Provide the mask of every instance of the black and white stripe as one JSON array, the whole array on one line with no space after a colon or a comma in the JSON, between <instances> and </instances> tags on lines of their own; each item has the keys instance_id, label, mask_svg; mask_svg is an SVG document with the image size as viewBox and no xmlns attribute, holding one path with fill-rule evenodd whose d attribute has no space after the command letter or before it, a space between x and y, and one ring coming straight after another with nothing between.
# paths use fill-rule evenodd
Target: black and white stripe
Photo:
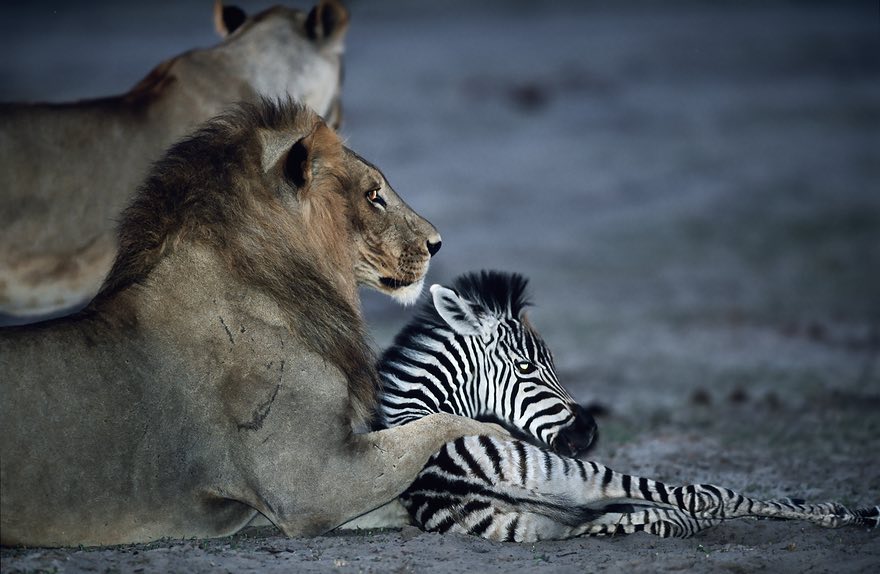
<instances>
[{"instance_id":1,"label":"black and white stripe","mask_svg":"<svg viewBox=\"0 0 880 574\"><path fill-rule=\"evenodd\" d=\"M803 504L787 499L759 501L726 488L707 484L700 485L670 486L650 479L619 473L594 462L567 458L520 441L500 440L484 436L461 438L448 444L431 459L413 484L399 499L415 522L426 530L472 534L495 540L526 542L582 536L600 536L645 532L663 537L687 537L727 519L746 517L765 517L804 521L831 528L846 526L877 527L880 507L863 508L852 511L838 503Z\"/></svg>"},{"instance_id":2,"label":"black and white stripe","mask_svg":"<svg viewBox=\"0 0 880 574\"><path fill-rule=\"evenodd\" d=\"M436 285L431 288L432 300L421 308L417 318L402 331L381 358L379 368L384 390L380 404L381 423L387 427L397 426L436 412L446 412L477 419L497 420L539 443L575 456L592 443L595 423L559 383L550 350L525 318L524 311L529 304L525 294L527 281L520 275L486 271L463 276L456 280L452 289Z\"/></svg>"},{"instance_id":3,"label":"black and white stripe","mask_svg":"<svg viewBox=\"0 0 880 574\"><path fill-rule=\"evenodd\" d=\"M751 516L803 520L827 527L851 525L877 528L880 506L852 511L837 503L805 505L789 500L756 500L717 485L668 486L650 479L617 473L600 464L565 457L521 441L475 436L452 441L431 458L414 483L399 499L417 525L427 530L466 533L497 540L520 541L647 532L664 537L687 537L727 519ZM583 417L557 379L549 350L522 315L526 281L521 276L487 272L460 277L454 289L432 286L433 303L423 308L418 319L406 327L380 361L380 373L385 384L381 415L386 425L394 427L438 411L473 417L492 416L523 432L535 442L575 454L591 440L596 425Z\"/></svg>"}]
</instances>

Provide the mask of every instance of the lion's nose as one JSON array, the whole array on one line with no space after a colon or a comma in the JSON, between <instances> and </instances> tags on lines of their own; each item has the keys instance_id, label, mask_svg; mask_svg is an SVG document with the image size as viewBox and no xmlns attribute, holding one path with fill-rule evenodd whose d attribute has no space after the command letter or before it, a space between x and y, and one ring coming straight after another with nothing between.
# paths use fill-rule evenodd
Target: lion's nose
<instances>
[{"instance_id":1,"label":"lion's nose","mask_svg":"<svg viewBox=\"0 0 880 574\"><path fill-rule=\"evenodd\" d=\"M442 241L438 239L437 242L427 241L427 247L428 251L432 257L441 249Z\"/></svg>"}]
</instances>

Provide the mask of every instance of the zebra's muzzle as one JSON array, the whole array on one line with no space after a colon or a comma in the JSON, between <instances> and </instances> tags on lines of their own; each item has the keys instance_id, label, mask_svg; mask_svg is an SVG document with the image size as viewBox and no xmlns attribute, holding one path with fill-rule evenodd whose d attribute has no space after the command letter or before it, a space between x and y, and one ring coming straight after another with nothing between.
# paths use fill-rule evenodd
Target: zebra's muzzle
<instances>
[{"instance_id":1,"label":"zebra's muzzle","mask_svg":"<svg viewBox=\"0 0 880 574\"><path fill-rule=\"evenodd\" d=\"M580 405L573 405L574 421L559 432L552 445L554 451L560 454L576 458L580 455L586 453L593 444L597 433L597 426L593 417Z\"/></svg>"}]
</instances>

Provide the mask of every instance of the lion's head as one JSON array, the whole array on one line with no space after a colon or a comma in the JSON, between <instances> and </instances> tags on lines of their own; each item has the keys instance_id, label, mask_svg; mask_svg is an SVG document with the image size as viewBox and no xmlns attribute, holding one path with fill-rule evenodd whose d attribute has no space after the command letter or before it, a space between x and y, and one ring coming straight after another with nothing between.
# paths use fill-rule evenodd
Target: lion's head
<instances>
[{"instance_id":1,"label":"lion's head","mask_svg":"<svg viewBox=\"0 0 880 574\"><path fill-rule=\"evenodd\" d=\"M215 27L224 40L219 48L199 52L199 58L211 62L218 60L222 70L236 69L238 77L245 78L257 93L269 98L281 98L289 94L323 114L328 124L337 129L342 121L341 91L343 71L342 55L349 19L348 11L336 0L320 0L308 13L283 6L274 6L251 16L237 6L225 5L219 0L215 0L214 13Z\"/></svg>"},{"instance_id":2,"label":"lion's head","mask_svg":"<svg viewBox=\"0 0 880 574\"><path fill-rule=\"evenodd\" d=\"M275 131L263 132L263 167L266 172L278 174L278 193L290 210L302 216L310 239L322 243L321 249L331 249L341 245L350 248L356 283L390 295L405 305L414 302L420 295L431 257L440 249L441 237L431 224L412 210L396 193L380 170L353 151L341 145L336 135L322 122L307 118L311 125L307 135L290 144L290 134Z\"/></svg>"},{"instance_id":3,"label":"lion's head","mask_svg":"<svg viewBox=\"0 0 880 574\"><path fill-rule=\"evenodd\" d=\"M358 256L356 270L359 283L390 295L404 304L412 304L421 292L430 259L441 247L441 239L436 229L428 222L415 213L395 192L381 172L371 164L350 150L345 151L354 180L350 198Z\"/></svg>"},{"instance_id":4,"label":"lion's head","mask_svg":"<svg viewBox=\"0 0 880 574\"><path fill-rule=\"evenodd\" d=\"M173 146L155 166L131 205L125 210L119 230L119 252L115 264L91 308L96 308L119 292L150 285L150 273L169 255L192 244L206 246L237 284L266 294L278 305L282 318L307 346L339 366L347 375L357 417L366 417L373 405L377 381L371 349L366 345L356 286L366 285L408 303L419 295L431 256L440 248L440 238L433 226L414 212L398 197L379 170L343 145L338 137L314 112L301 104L264 101L259 105L243 104L209 122L195 134ZM225 286L208 284L198 287L208 293L222 293ZM174 273L185 274L187 269L174 269Z\"/></svg>"},{"instance_id":5,"label":"lion's head","mask_svg":"<svg viewBox=\"0 0 880 574\"><path fill-rule=\"evenodd\" d=\"M328 272L329 279L371 287L408 304L418 297L431 258L441 246L440 235L430 223L413 211L395 192L379 169L342 144L337 135L309 108L289 101L280 103L265 100L259 105L243 104L212 121L189 138L172 147L154 169L134 203L126 211L120 229L121 253L102 291L115 289L142 277L162 254L182 239L212 243L224 254L236 253L235 260L250 255L263 264L268 257L308 253L316 257L307 261Z\"/></svg>"}]
</instances>

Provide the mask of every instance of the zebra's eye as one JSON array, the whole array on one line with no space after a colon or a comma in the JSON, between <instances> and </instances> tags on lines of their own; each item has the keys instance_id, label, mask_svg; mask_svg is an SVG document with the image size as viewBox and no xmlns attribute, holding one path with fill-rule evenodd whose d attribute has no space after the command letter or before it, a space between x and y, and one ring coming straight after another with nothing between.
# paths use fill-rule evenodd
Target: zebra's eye
<instances>
[{"instance_id":1,"label":"zebra's eye","mask_svg":"<svg viewBox=\"0 0 880 574\"><path fill-rule=\"evenodd\" d=\"M374 205L383 208L387 205L385 201L379 194L379 190L377 187L366 192L365 196L368 201Z\"/></svg>"},{"instance_id":2,"label":"zebra's eye","mask_svg":"<svg viewBox=\"0 0 880 574\"><path fill-rule=\"evenodd\" d=\"M526 361L518 361L515 365L519 372L525 374L529 374L535 371L537 367L533 363Z\"/></svg>"}]
</instances>

